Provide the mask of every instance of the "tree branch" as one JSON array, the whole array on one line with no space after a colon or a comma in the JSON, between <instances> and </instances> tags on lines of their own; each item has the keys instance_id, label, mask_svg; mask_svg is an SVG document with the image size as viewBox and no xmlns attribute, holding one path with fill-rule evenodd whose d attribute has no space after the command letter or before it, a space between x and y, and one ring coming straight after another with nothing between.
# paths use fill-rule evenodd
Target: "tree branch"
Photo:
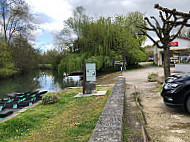
<instances>
[{"instance_id":1,"label":"tree branch","mask_svg":"<svg viewBox=\"0 0 190 142\"><path fill-rule=\"evenodd\" d=\"M147 17L143 18L148 22L148 24L152 27L159 38L161 38L161 36L157 30L157 28L151 23Z\"/></svg>"},{"instance_id":2,"label":"tree branch","mask_svg":"<svg viewBox=\"0 0 190 142\"><path fill-rule=\"evenodd\" d=\"M154 8L155 8L162 11L166 13L173 13L171 14L175 13L175 15L184 17L189 18L190 18L190 11L189 13L185 13L177 11L176 10L176 9L171 10L167 8L162 8L164 7L159 6L159 4L155 4Z\"/></svg>"},{"instance_id":3,"label":"tree branch","mask_svg":"<svg viewBox=\"0 0 190 142\"><path fill-rule=\"evenodd\" d=\"M169 24L175 25L175 27L180 26L178 25L183 25L187 27L190 27L190 24L185 23L184 21L180 22L168 21L166 22Z\"/></svg>"},{"instance_id":4,"label":"tree branch","mask_svg":"<svg viewBox=\"0 0 190 142\"><path fill-rule=\"evenodd\" d=\"M158 44L158 40L157 42L148 34L144 31L141 32L144 34L138 34L140 35L144 35L148 37L158 48L163 48Z\"/></svg>"},{"instance_id":5,"label":"tree branch","mask_svg":"<svg viewBox=\"0 0 190 142\"><path fill-rule=\"evenodd\" d=\"M181 25L180 29L179 30L173 37L173 39L172 37L169 41L171 42L180 34L182 29L183 29L184 25Z\"/></svg>"},{"instance_id":6,"label":"tree branch","mask_svg":"<svg viewBox=\"0 0 190 142\"><path fill-rule=\"evenodd\" d=\"M150 31L154 31L154 29L149 28L143 25L139 26L135 26L138 28Z\"/></svg>"},{"instance_id":7,"label":"tree branch","mask_svg":"<svg viewBox=\"0 0 190 142\"><path fill-rule=\"evenodd\" d=\"M151 16L151 19L154 19L155 23L156 21L156 26L158 30L159 37L161 37L162 36L161 31L162 33L161 27L159 23L155 17L153 16Z\"/></svg>"}]
</instances>

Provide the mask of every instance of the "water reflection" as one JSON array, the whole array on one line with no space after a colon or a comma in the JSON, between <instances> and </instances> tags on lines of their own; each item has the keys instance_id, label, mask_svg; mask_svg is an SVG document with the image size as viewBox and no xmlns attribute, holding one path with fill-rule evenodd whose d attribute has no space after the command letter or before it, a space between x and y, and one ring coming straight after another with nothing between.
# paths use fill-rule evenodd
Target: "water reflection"
<instances>
[{"instance_id":1,"label":"water reflection","mask_svg":"<svg viewBox=\"0 0 190 142\"><path fill-rule=\"evenodd\" d=\"M21 76L17 76L11 79L4 80L0 80L0 98L5 97L7 96L4 96L8 93L17 92L24 92L36 90L46 90L50 92L55 92L60 91L67 87L74 86L81 86L81 77L79 76L71 76L63 78L59 77L56 73L52 73L52 71L46 70L44 71L35 71L25 74Z\"/></svg>"}]
</instances>

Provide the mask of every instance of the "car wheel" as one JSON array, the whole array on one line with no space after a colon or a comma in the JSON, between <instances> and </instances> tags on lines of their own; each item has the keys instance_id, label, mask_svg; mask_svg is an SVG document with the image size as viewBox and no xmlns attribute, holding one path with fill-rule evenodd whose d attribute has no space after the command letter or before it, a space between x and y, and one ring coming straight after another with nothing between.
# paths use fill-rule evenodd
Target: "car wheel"
<instances>
[{"instance_id":1,"label":"car wheel","mask_svg":"<svg viewBox=\"0 0 190 142\"><path fill-rule=\"evenodd\" d=\"M190 113L190 96L189 96L186 103L186 107L188 112Z\"/></svg>"}]
</instances>

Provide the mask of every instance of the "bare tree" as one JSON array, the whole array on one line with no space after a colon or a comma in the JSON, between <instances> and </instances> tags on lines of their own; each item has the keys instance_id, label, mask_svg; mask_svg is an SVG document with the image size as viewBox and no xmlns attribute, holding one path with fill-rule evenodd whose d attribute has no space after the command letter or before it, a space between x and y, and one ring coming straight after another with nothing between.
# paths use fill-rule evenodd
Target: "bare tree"
<instances>
[{"instance_id":1,"label":"bare tree","mask_svg":"<svg viewBox=\"0 0 190 142\"><path fill-rule=\"evenodd\" d=\"M167 8L162 8L164 7L159 6L159 4L155 4L154 8L158 9L159 11L159 16L161 20L162 23L159 23L159 22L154 16L150 17L154 22L154 24L148 19L150 18L145 17L145 19L147 22L149 26L143 26L145 25L139 26L139 28L156 33L156 34L159 39L159 41L155 41L150 35L142 30L144 36L145 34L158 48L162 48L164 51L164 74L166 79L169 75L170 77L170 57L169 53L170 47L169 43L173 41L179 34L183 28L184 27L190 27L190 24L188 24L188 20L190 19L190 12L188 13L186 13L180 12L175 9L171 10ZM173 32L176 30L177 30L177 32ZM161 42L161 44L158 43Z\"/></svg>"},{"instance_id":2,"label":"bare tree","mask_svg":"<svg viewBox=\"0 0 190 142\"><path fill-rule=\"evenodd\" d=\"M1 0L0 3L0 19L1 29L3 32L3 36L6 42L9 44L12 38L17 35L22 34L26 34L28 29L32 29L34 28L30 23L30 22L32 19L32 17L29 12L29 8L27 4L24 0Z\"/></svg>"}]
</instances>

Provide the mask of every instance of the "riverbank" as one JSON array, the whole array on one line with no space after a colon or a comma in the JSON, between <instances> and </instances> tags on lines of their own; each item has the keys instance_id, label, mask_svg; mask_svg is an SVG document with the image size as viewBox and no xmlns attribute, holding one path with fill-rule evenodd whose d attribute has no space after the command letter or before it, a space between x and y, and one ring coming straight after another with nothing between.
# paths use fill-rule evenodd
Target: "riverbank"
<instances>
[{"instance_id":1,"label":"riverbank","mask_svg":"<svg viewBox=\"0 0 190 142\"><path fill-rule=\"evenodd\" d=\"M59 103L51 105L44 106L40 104L32 108L30 108L26 111L11 119L0 124L0 141L16 141L20 142L25 141L51 141L55 140L60 141L89 141L93 131L102 112L112 89L112 85L105 85L107 84L114 84L117 78L121 73L117 72L118 73L113 73L102 76L98 79L97 83L100 85L104 84L104 86L98 87L97 88L98 91L105 90L109 90L105 96L94 96L90 97L74 98L74 96L80 92L82 92L81 88L76 89L69 89L65 91L59 93L61 100Z\"/></svg>"},{"instance_id":2,"label":"riverbank","mask_svg":"<svg viewBox=\"0 0 190 142\"><path fill-rule=\"evenodd\" d=\"M74 98L76 94L82 91L81 89L69 89L63 92L59 93L61 102L52 105L48 105L44 106L40 104L32 108L31 108L10 120L4 122L0 124L0 141L20 141L18 142L25 141L55 141L53 140L62 141L88 141L103 109L106 103L110 93L112 87L98 87L98 90L103 90L108 89L107 95L103 96L90 97Z\"/></svg>"}]
</instances>

